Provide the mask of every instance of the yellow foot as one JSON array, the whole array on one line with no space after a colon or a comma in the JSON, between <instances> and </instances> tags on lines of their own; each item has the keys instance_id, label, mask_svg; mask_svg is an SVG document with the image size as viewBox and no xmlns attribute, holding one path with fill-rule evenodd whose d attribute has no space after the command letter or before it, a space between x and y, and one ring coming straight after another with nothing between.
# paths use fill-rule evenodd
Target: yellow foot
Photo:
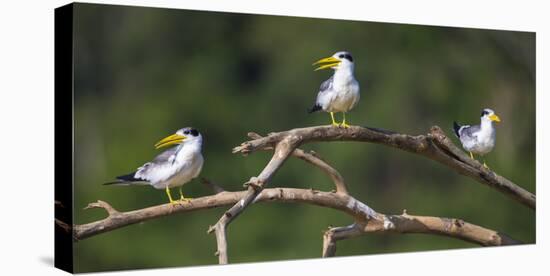
<instances>
[{"instance_id":1,"label":"yellow foot","mask_svg":"<svg viewBox=\"0 0 550 276\"><path fill-rule=\"evenodd\" d=\"M340 126L345 128L349 128L351 126L345 122L343 122Z\"/></svg>"},{"instance_id":2,"label":"yellow foot","mask_svg":"<svg viewBox=\"0 0 550 276\"><path fill-rule=\"evenodd\" d=\"M490 169L489 168L484 161L483 165L486 169Z\"/></svg>"},{"instance_id":3,"label":"yellow foot","mask_svg":"<svg viewBox=\"0 0 550 276\"><path fill-rule=\"evenodd\" d=\"M349 128L351 126L346 123L346 114L347 113L343 112L343 120L341 126L345 128Z\"/></svg>"},{"instance_id":4,"label":"yellow foot","mask_svg":"<svg viewBox=\"0 0 550 276\"><path fill-rule=\"evenodd\" d=\"M340 127L340 124L339 124L335 122L334 121L331 125L334 127Z\"/></svg>"},{"instance_id":5,"label":"yellow foot","mask_svg":"<svg viewBox=\"0 0 550 276\"><path fill-rule=\"evenodd\" d=\"M179 200L179 202L188 202L192 200L194 198L186 197L188 198L181 196Z\"/></svg>"},{"instance_id":6,"label":"yellow foot","mask_svg":"<svg viewBox=\"0 0 550 276\"><path fill-rule=\"evenodd\" d=\"M180 202L179 200L170 200L170 202L168 202L172 205L176 205L181 203Z\"/></svg>"}]
</instances>

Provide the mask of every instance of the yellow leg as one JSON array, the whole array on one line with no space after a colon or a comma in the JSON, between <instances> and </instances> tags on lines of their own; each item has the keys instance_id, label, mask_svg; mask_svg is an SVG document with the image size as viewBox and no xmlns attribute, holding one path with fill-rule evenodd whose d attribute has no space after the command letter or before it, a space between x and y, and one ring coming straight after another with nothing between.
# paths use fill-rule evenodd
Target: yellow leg
<instances>
[{"instance_id":1,"label":"yellow leg","mask_svg":"<svg viewBox=\"0 0 550 276\"><path fill-rule=\"evenodd\" d=\"M469 151L471 159L474 159L474 157L471 151L470 153Z\"/></svg>"},{"instance_id":2,"label":"yellow leg","mask_svg":"<svg viewBox=\"0 0 550 276\"><path fill-rule=\"evenodd\" d=\"M337 127L339 126L338 122L337 124L334 118L334 113L332 112L330 112L331 117L332 121L332 126L337 126Z\"/></svg>"},{"instance_id":3,"label":"yellow leg","mask_svg":"<svg viewBox=\"0 0 550 276\"><path fill-rule=\"evenodd\" d=\"M185 198L182 192L182 186L179 187L180 201L188 201L193 198Z\"/></svg>"},{"instance_id":4,"label":"yellow leg","mask_svg":"<svg viewBox=\"0 0 550 276\"><path fill-rule=\"evenodd\" d=\"M174 204L178 202L176 200L175 202L172 198L170 190L167 186L166 189L166 193L168 197L171 204Z\"/></svg>"},{"instance_id":5,"label":"yellow leg","mask_svg":"<svg viewBox=\"0 0 550 276\"><path fill-rule=\"evenodd\" d=\"M341 125L341 126L345 128L349 128L351 126L346 123L346 114L347 113L343 112L343 121Z\"/></svg>"}]
</instances>

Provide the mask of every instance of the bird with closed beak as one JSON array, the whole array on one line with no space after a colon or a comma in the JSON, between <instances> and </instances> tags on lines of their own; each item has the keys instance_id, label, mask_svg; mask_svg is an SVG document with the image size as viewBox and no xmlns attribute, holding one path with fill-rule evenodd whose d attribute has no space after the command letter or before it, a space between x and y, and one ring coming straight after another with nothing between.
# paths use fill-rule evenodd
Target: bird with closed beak
<instances>
[{"instance_id":1,"label":"bird with closed beak","mask_svg":"<svg viewBox=\"0 0 550 276\"><path fill-rule=\"evenodd\" d=\"M460 140L464 149L470 153L470 157L474 159L474 154L483 156L490 152L495 147L496 135L495 123L499 123L501 120L492 109L486 108L481 111L481 123L478 125L460 125L456 122L454 122L453 126L455 134ZM484 159L484 167L488 168Z\"/></svg>"}]
</instances>

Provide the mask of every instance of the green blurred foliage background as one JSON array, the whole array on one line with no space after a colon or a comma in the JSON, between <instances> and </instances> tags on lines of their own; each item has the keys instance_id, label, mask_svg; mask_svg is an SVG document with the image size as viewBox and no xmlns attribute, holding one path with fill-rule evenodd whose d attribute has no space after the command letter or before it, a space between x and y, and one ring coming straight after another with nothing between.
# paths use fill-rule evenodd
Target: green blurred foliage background
<instances>
[{"instance_id":1,"label":"green blurred foliage background","mask_svg":"<svg viewBox=\"0 0 550 276\"><path fill-rule=\"evenodd\" d=\"M288 17L147 8L77 4L75 8L75 99L75 223L85 223L106 217L101 210L82 210L89 203L101 198L123 212L167 202L165 192L148 187L114 187L100 185L135 169L158 154L152 144L183 126L194 126L203 132L205 164L201 175L221 185L227 190L241 190L244 182L259 172L271 157L269 152L259 152L246 157L231 154L231 148L246 140L246 132L253 131L262 134L299 127L329 124L329 114L321 113L308 115L306 111L314 102L320 83L331 75L329 71L313 72L312 62L340 50L351 50L356 62L356 76L361 86L361 102L348 116L352 124L384 128L410 134L424 134L433 125L440 125L450 136L453 119L463 123L478 123L481 108L492 107L502 119L497 131L497 147L486 158L492 169L535 193L535 34L531 33ZM382 146L364 143L336 142L304 145L303 149L316 151L342 173L352 194L378 211L391 214L407 209L410 214L456 217L504 232L527 243L535 243L535 212L486 187L425 158ZM215 237L206 233L208 226L216 222L225 209L221 208L161 218L103 234L75 243L75 267L78 272L124 269L216 264ZM351 218L336 211L313 206L270 203L251 206L228 230L230 262L243 262L315 258L321 255L322 233L329 225L337 226L351 224ZM478 247L465 242L431 235L371 235L339 242L338 256ZM309 188L331 191L332 183L323 173L299 160L290 159L275 176L270 186ZM212 193L196 179L183 187L186 196L199 197Z\"/></svg>"}]
</instances>

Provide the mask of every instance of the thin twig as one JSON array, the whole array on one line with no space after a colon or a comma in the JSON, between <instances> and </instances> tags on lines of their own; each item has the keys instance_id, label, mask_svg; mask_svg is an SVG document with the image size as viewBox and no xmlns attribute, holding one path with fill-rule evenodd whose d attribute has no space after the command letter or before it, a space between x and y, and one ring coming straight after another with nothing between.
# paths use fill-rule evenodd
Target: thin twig
<instances>
[{"instance_id":1,"label":"thin twig","mask_svg":"<svg viewBox=\"0 0 550 276\"><path fill-rule=\"evenodd\" d=\"M217 193L225 192L225 190L220 186L210 180L206 178L202 177L200 182L209 188L215 193L213 194L219 194Z\"/></svg>"},{"instance_id":2,"label":"thin twig","mask_svg":"<svg viewBox=\"0 0 550 276\"><path fill-rule=\"evenodd\" d=\"M319 156L319 154L313 151L307 152L301 149L297 148L292 152L292 156L300 159L318 168L330 177L334 184L336 192L348 194L348 190L343 178L340 173ZM252 139L259 139L264 137L253 132L248 133L248 137ZM261 150L272 150L272 147L265 147Z\"/></svg>"}]
</instances>

